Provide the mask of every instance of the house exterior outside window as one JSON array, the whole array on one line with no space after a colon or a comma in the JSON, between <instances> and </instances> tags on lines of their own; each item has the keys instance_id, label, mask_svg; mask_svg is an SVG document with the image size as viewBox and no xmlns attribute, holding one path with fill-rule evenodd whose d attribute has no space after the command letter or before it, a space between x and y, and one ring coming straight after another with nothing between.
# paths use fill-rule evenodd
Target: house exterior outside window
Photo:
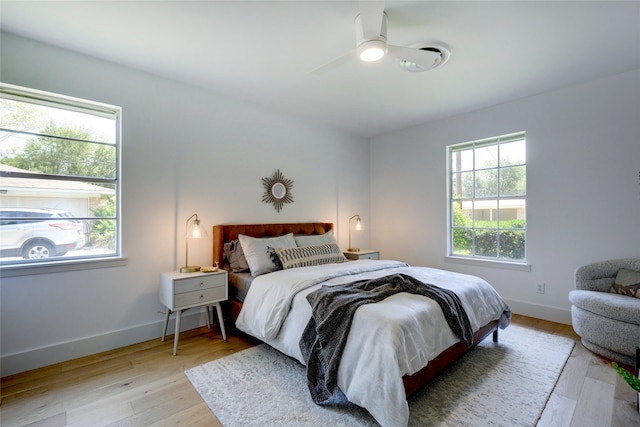
<instances>
[{"instance_id":1,"label":"house exterior outside window","mask_svg":"<svg viewBox=\"0 0 640 427\"><path fill-rule=\"evenodd\" d=\"M449 226L448 240L449 256L520 263L526 263L526 138L524 132L511 134L448 146L448 162Z\"/></svg>"},{"instance_id":2,"label":"house exterior outside window","mask_svg":"<svg viewBox=\"0 0 640 427\"><path fill-rule=\"evenodd\" d=\"M0 83L0 270L18 266L33 266L45 264L74 263L90 260L120 257L120 123L121 111L118 107Z\"/></svg>"}]
</instances>

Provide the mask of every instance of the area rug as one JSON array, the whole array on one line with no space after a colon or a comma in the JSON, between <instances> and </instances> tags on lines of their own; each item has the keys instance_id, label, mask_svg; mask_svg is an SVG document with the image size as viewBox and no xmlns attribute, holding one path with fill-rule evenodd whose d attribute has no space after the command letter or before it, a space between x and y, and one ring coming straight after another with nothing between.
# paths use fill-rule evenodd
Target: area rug
<instances>
[{"instance_id":1,"label":"area rug","mask_svg":"<svg viewBox=\"0 0 640 427\"><path fill-rule=\"evenodd\" d=\"M513 325L499 332L499 343L493 343L490 336L440 375L426 388L410 400L410 426L532 426L536 424L574 346L573 340ZM311 399L306 384L305 368L296 361L263 344L185 371L186 375L212 411L225 427L249 426L374 426L378 425L368 412L354 405L325 407L315 405Z\"/></svg>"}]
</instances>

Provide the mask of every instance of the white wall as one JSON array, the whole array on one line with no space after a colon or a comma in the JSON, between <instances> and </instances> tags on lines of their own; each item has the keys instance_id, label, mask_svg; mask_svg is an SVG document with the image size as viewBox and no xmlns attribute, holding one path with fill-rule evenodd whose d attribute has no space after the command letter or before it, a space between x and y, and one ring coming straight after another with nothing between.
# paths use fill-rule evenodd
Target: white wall
<instances>
[{"instance_id":1,"label":"white wall","mask_svg":"<svg viewBox=\"0 0 640 427\"><path fill-rule=\"evenodd\" d=\"M326 221L336 223L339 243L347 248L347 219L356 212L367 215L369 211L369 148L366 140L293 117L88 57L3 33L1 39L0 78L4 82L121 106L123 110L122 129L123 152L122 193L123 246L127 266L1 279L0 294L2 376L160 336L163 317L158 297L159 273L177 268L184 263L184 222L195 211L207 228L220 223ZM294 203L286 205L280 213L261 201L263 190L261 178L272 175L277 168L293 182ZM211 233L208 239L190 242L190 264L211 265ZM197 309L184 319L183 330L204 323ZM368 234L361 234L359 244L366 246L369 242Z\"/></svg>"},{"instance_id":2,"label":"white wall","mask_svg":"<svg viewBox=\"0 0 640 427\"><path fill-rule=\"evenodd\" d=\"M480 276L491 282L509 303L514 312L570 324L570 305L567 295L574 285L574 271L578 266L595 261L640 255L640 71L634 71L392 133L374 138L371 143L371 245L381 250L383 257L404 260L412 264L437 267ZM510 133L517 131L527 131L527 256L532 268L529 272L446 263L446 145ZM539 281L546 283L546 294L536 294L536 285Z\"/></svg>"},{"instance_id":3,"label":"white wall","mask_svg":"<svg viewBox=\"0 0 640 427\"><path fill-rule=\"evenodd\" d=\"M581 264L609 258L640 255L640 70L373 138L371 142L300 119L105 62L2 33L0 49L0 81L123 106L123 244L127 266L1 279L0 290L1 376L160 336L162 319L158 297L159 272L173 269L184 263L183 221L196 211L206 227L219 223L247 222L336 221L340 246L347 247L347 219L356 212L362 215L367 230L354 234L354 245L379 249L384 257L479 275L492 283L518 313L569 323L568 291L573 288L573 271ZM532 271L524 272L446 263L446 200L445 145L522 130L528 133L528 255ZM294 201L278 214L270 205L261 203L261 179L278 169L294 182ZM191 262L210 265L211 239L190 245ZM202 315L196 311L184 320L184 329L203 323ZM535 283L545 281L547 290L543 296L535 293Z\"/></svg>"}]
</instances>

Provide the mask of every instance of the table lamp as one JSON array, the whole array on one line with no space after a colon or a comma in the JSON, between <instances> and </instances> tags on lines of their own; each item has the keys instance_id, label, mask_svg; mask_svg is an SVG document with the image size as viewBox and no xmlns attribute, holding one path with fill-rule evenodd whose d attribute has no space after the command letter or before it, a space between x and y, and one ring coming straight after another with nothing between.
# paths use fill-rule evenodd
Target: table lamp
<instances>
[{"instance_id":1,"label":"table lamp","mask_svg":"<svg viewBox=\"0 0 640 427\"><path fill-rule=\"evenodd\" d=\"M359 252L361 248L358 248L352 247L351 240L351 220L355 218L356 218L356 224L355 229L357 230L361 230L361 220L360 215L356 214L349 219L349 244L348 251L353 252Z\"/></svg>"},{"instance_id":2,"label":"table lamp","mask_svg":"<svg viewBox=\"0 0 640 427\"><path fill-rule=\"evenodd\" d=\"M196 272L200 270L201 266L190 266L188 262L188 243L190 238L199 238L206 237L207 235L206 231L200 227L200 221L197 214L194 214L187 219L186 224L186 245L185 266L180 268L180 272L184 273L191 272Z\"/></svg>"}]
</instances>

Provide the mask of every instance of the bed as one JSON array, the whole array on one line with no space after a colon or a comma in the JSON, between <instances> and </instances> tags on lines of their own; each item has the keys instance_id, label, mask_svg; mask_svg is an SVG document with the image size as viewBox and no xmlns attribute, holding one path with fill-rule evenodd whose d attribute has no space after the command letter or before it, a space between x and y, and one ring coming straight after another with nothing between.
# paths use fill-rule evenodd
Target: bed
<instances>
[{"instance_id":1,"label":"bed","mask_svg":"<svg viewBox=\"0 0 640 427\"><path fill-rule=\"evenodd\" d=\"M508 327L511 313L508 306L489 284L480 278L431 268L409 266L396 260L366 260L336 262L270 271L255 276L248 272L234 272L229 263L230 249L235 245L252 248L247 242L271 242L279 246L286 237L289 246L292 234L297 242L335 242L332 237L333 223L307 223L218 225L213 227L213 261L229 270L230 292L230 317L238 329L255 337L304 364L298 342L311 315L311 306L305 297L322 286L345 284L355 280L379 278L391 274L408 275L426 283L453 290L460 298L469 318L473 332L473 341L468 346L450 330L438 305L423 296L401 293L374 304L363 305L355 312L338 373L338 386L348 400L368 410L382 426L406 425L408 421L408 398L415 394L440 372L489 335L496 341L498 329ZM278 249L280 254L297 249ZM254 253L247 253L247 259L253 259Z\"/></svg>"}]
</instances>

